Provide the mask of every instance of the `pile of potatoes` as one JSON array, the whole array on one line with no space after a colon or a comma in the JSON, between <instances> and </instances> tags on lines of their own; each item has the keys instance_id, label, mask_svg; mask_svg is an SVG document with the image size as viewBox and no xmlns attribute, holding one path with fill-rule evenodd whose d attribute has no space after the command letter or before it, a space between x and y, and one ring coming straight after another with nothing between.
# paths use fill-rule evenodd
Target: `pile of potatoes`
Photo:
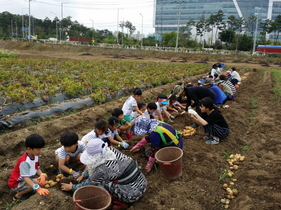
<instances>
[{"instance_id":1,"label":"pile of potatoes","mask_svg":"<svg viewBox=\"0 0 281 210\"><path fill-rule=\"evenodd\" d=\"M231 177L232 179L233 180L228 183L224 183L222 186L223 190L224 188L226 192L226 194L225 198L221 199L221 203L224 205L224 209L228 209L229 208L230 200L234 199L238 194L238 190L234 188L235 186L235 182L237 182L237 179L232 178L234 174L235 173L231 170L238 170L240 162L244 161L246 157L239 154L232 155L228 156L230 157L226 160L228 162L229 166L229 170L225 170L225 171L230 179Z\"/></svg>"},{"instance_id":2,"label":"pile of potatoes","mask_svg":"<svg viewBox=\"0 0 281 210\"><path fill-rule=\"evenodd\" d=\"M183 131L181 131L182 136L185 137L191 136L195 134L196 130L193 128L189 126L186 126Z\"/></svg>"},{"instance_id":3,"label":"pile of potatoes","mask_svg":"<svg viewBox=\"0 0 281 210\"><path fill-rule=\"evenodd\" d=\"M58 174L56 177L56 180L55 181L51 180L46 181L46 185L45 183L44 187L47 188L51 187L55 185L63 179L66 177L62 174Z\"/></svg>"}]
</instances>

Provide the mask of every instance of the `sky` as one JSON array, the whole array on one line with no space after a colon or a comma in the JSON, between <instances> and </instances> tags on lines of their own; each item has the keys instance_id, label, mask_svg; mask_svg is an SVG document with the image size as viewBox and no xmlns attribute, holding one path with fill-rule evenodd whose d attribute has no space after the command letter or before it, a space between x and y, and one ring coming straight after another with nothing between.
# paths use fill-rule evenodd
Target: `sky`
<instances>
[{"instance_id":1,"label":"sky","mask_svg":"<svg viewBox=\"0 0 281 210\"><path fill-rule=\"evenodd\" d=\"M29 14L29 3L30 5L30 15L31 15L38 19L44 19L47 17L52 20L57 16L58 18L70 16L72 21L76 20L81 24L89 28L93 27L100 30L107 29L113 32L117 31L117 23L121 21L130 21L136 28L135 34L138 31L147 35L154 33L153 22L153 10L154 0L82 0L0 0L0 13L6 11L13 14ZM118 30L121 31L120 26Z\"/></svg>"}]
</instances>

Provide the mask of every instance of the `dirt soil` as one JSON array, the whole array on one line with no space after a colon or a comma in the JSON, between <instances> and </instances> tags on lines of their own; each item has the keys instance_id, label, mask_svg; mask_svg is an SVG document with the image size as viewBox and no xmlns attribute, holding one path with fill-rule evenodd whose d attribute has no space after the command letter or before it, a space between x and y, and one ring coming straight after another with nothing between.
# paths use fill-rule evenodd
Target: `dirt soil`
<instances>
[{"instance_id":1,"label":"dirt soil","mask_svg":"<svg viewBox=\"0 0 281 210\"><path fill-rule=\"evenodd\" d=\"M137 160L148 180L148 188L143 197L137 202L131 205L128 209L133 210L153 209L160 210L211 210L224 209L220 201L226 195L226 191L222 188L222 183L228 183L233 180L229 177L219 181L222 174L229 166L225 159L225 154L240 154L246 157L245 161L240 163L238 170L234 170L233 178L237 179L233 188L239 191L238 195L230 201L229 209L250 210L262 209L267 210L281 209L281 144L280 140L281 128L281 106L271 89L272 85L270 72L258 70L268 68L258 63L236 63L218 56L218 59L207 62L211 65L221 60L229 67L236 66L244 79L237 92L235 100L228 102L230 109L220 109L229 124L231 132L228 138L224 139L217 145L207 145L203 139L203 128L199 127L193 136L184 138L184 148L182 176L175 180L167 180L158 169L154 168L149 174L143 170L147 160L144 154L144 149L132 154L128 151L143 137L135 136L129 143L129 149L120 149L126 154ZM54 150L59 147L59 135L65 131L73 131L78 133L80 138L92 129L96 118L101 117L107 119L110 115L111 110L117 107L121 107L127 96L118 100L101 105L81 110L74 114L51 121L46 121L34 126L22 128L0 136L0 158L2 171L0 175L0 206L4 209L10 209L14 193L8 188L7 181L11 171L17 160L25 150L24 141L27 136L33 133L37 133L43 136L47 143L40 158L42 170L48 174L51 179L55 178L57 165L54 160ZM40 196L36 194L29 199L12 208L16 210L32 209L41 210L47 210L57 209L64 210L73 209L72 193L61 191L58 184L53 187L49 188L51 193L46 196ZM35 57L75 59L110 59L121 60L109 55L82 56L78 53L42 52L33 52L19 49L20 58ZM153 99L160 93L168 94L176 83L172 83L145 91L142 98L146 103L148 98ZM192 123L188 117L172 113L176 118L171 125L180 130ZM142 61L163 62L171 62L171 57L165 59L155 58L143 58ZM245 71L245 67L257 68L257 72ZM140 60L135 57L123 57L122 60ZM200 77L186 78L187 83ZM281 69L276 64L272 69ZM191 62L197 61L190 58Z\"/></svg>"}]
</instances>

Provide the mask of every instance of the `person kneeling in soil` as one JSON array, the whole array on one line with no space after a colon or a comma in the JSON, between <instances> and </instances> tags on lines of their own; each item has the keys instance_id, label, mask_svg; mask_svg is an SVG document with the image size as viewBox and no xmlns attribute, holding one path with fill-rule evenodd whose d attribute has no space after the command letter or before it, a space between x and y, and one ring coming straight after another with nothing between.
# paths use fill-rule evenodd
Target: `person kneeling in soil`
<instances>
[{"instance_id":1,"label":"person kneeling in soil","mask_svg":"<svg viewBox=\"0 0 281 210\"><path fill-rule=\"evenodd\" d=\"M44 138L37 134L32 134L26 138L25 143L26 147L26 151L18 160L9 178L8 185L12 190L17 192L13 199L21 201L26 200L34 193L31 192L36 191L40 195L46 195L50 193L47 189L41 187L45 185L46 181L47 175L41 171L39 163L39 157L45 144ZM40 176L37 179L36 176Z\"/></svg>"},{"instance_id":2,"label":"person kneeling in soil","mask_svg":"<svg viewBox=\"0 0 281 210\"><path fill-rule=\"evenodd\" d=\"M183 145L183 142L180 134L171 126L163 122L161 122L155 119L151 119L148 117L144 115L137 117L136 119L133 123L135 127L134 128L134 133L137 135L142 135L148 133L148 135L140 141L129 151L134 152L138 152L140 148L150 142L151 146L151 148L149 154L149 159L145 168L148 172L151 170L155 161L155 153L160 149L164 147L170 146L174 146L178 147L182 149Z\"/></svg>"},{"instance_id":3,"label":"person kneeling in soil","mask_svg":"<svg viewBox=\"0 0 281 210\"><path fill-rule=\"evenodd\" d=\"M226 121L222 115L217 109L214 105L212 99L208 97L205 97L199 101L199 107L202 113L202 117L195 111L193 109L189 109L188 111L189 115L194 121L196 123L203 126L204 130L207 135L202 138L207 140L206 143L209 144L219 144L220 139L222 138L226 138L229 134L229 129L228 125Z\"/></svg>"},{"instance_id":4,"label":"person kneeling in soil","mask_svg":"<svg viewBox=\"0 0 281 210\"><path fill-rule=\"evenodd\" d=\"M108 147L108 144L100 139L95 139L89 142L86 149L81 156L80 160L87 166L86 170L82 173L84 180L79 178L78 180L79 184L71 184L62 183L61 189L65 191L74 191L83 186L90 185L97 185L102 187L106 189L112 196L113 205L113 209L119 209L127 207L127 203L131 203L135 202L143 195L146 190L147 186L147 181L145 177L138 167L133 159L116 149L112 147Z\"/></svg>"}]
</instances>

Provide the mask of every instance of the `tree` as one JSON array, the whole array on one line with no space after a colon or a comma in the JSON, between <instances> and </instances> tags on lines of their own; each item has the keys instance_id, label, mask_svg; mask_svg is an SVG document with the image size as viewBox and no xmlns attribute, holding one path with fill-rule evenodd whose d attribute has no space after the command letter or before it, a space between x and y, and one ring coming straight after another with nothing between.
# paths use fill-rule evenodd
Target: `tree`
<instances>
[{"instance_id":1,"label":"tree","mask_svg":"<svg viewBox=\"0 0 281 210\"><path fill-rule=\"evenodd\" d=\"M176 43L176 39L177 33L175 31L171 31L173 32L163 34L163 45L169 47L174 47Z\"/></svg>"},{"instance_id":2,"label":"tree","mask_svg":"<svg viewBox=\"0 0 281 210\"><path fill-rule=\"evenodd\" d=\"M278 15L271 23L270 31L273 32L274 32L274 44L276 44L278 40L281 29L281 15Z\"/></svg>"},{"instance_id":3,"label":"tree","mask_svg":"<svg viewBox=\"0 0 281 210\"><path fill-rule=\"evenodd\" d=\"M254 36L255 28L256 25L257 17L256 15L253 15L249 16L249 17L246 23L247 27L245 28L249 29L250 33L252 37L253 40Z\"/></svg>"},{"instance_id":4,"label":"tree","mask_svg":"<svg viewBox=\"0 0 281 210\"><path fill-rule=\"evenodd\" d=\"M130 33L131 36L135 31L136 29L136 27L132 25L133 24L129 21L126 21L125 24L125 29L126 27L128 32L129 30L129 34L127 33L128 34L128 38Z\"/></svg>"},{"instance_id":5,"label":"tree","mask_svg":"<svg viewBox=\"0 0 281 210\"><path fill-rule=\"evenodd\" d=\"M209 24L211 27L212 31L211 38L211 43L213 39L213 34L215 28L216 30L215 35L215 39L217 39L217 36L218 30L223 30L221 29L225 28L225 23L223 22L224 14L222 10L220 10L215 14L211 14L209 20L208 19Z\"/></svg>"}]
</instances>

